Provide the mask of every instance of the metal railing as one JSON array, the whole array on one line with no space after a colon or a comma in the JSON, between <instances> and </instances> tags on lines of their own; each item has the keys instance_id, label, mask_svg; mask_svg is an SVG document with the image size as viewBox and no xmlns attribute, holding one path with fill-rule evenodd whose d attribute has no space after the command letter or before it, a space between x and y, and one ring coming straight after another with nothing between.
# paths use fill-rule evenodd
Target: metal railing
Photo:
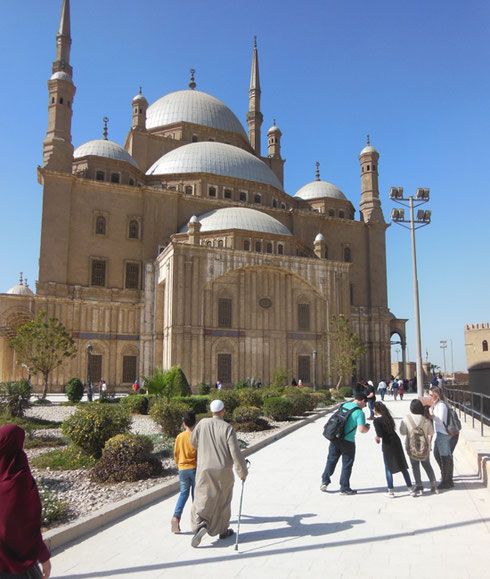
<instances>
[{"instance_id":1,"label":"metal railing","mask_svg":"<svg viewBox=\"0 0 490 579\"><path fill-rule=\"evenodd\" d=\"M460 418L464 413L464 422L467 422L467 416L471 416L472 422L472 427L475 428L475 419L480 422L480 433L483 438L484 434L484 426L490 426L490 395L472 391L445 387L444 391L448 400L454 407L458 409Z\"/></svg>"}]
</instances>

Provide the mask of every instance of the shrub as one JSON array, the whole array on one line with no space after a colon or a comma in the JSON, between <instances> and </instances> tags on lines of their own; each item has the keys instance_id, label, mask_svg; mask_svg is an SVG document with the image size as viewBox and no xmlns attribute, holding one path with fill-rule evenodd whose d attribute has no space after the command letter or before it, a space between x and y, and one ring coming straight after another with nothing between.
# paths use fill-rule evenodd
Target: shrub
<instances>
[{"instance_id":1,"label":"shrub","mask_svg":"<svg viewBox=\"0 0 490 579\"><path fill-rule=\"evenodd\" d=\"M68 506L68 502L65 500L59 500L56 494L52 492L40 482L38 485L38 489L42 507L42 512L41 519L42 525L47 526L54 522L63 518Z\"/></svg>"},{"instance_id":2,"label":"shrub","mask_svg":"<svg viewBox=\"0 0 490 579\"><path fill-rule=\"evenodd\" d=\"M260 391L255 389L248 388L244 388L237 391L237 395L241 406L245 406L262 407L262 397Z\"/></svg>"},{"instance_id":3,"label":"shrub","mask_svg":"<svg viewBox=\"0 0 490 579\"><path fill-rule=\"evenodd\" d=\"M337 399L340 397L339 390L334 388L332 388L331 390L330 388L331 397Z\"/></svg>"},{"instance_id":4,"label":"shrub","mask_svg":"<svg viewBox=\"0 0 490 579\"><path fill-rule=\"evenodd\" d=\"M163 433L174 438L181 432L184 414L190 409L185 403L172 401L167 402L163 399L157 399L150 410L150 417L160 426Z\"/></svg>"},{"instance_id":5,"label":"shrub","mask_svg":"<svg viewBox=\"0 0 490 579\"><path fill-rule=\"evenodd\" d=\"M62 427L62 433L71 442L83 450L88 454L96 457L100 457L106 441L118 434L123 434L129 432L131 423L131 419L129 411L119 405L115 406L104 404L92 403L77 409L73 415L63 422Z\"/></svg>"},{"instance_id":6,"label":"shrub","mask_svg":"<svg viewBox=\"0 0 490 579\"><path fill-rule=\"evenodd\" d=\"M147 396L140 394L135 394L120 399L120 405L128 410L132 414L136 414L147 415L149 408L149 401Z\"/></svg>"},{"instance_id":7,"label":"shrub","mask_svg":"<svg viewBox=\"0 0 490 579\"><path fill-rule=\"evenodd\" d=\"M306 411L313 411L320 402L316 396L312 393L304 393L304 398L306 406Z\"/></svg>"},{"instance_id":8,"label":"shrub","mask_svg":"<svg viewBox=\"0 0 490 579\"><path fill-rule=\"evenodd\" d=\"M254 421L240 422L231 422L236 431L241 432L256 432L266 430L270 428L269 424L266 420L262 418L258 418L258 419Z\"/></svg>"},{"instance_id":9,"label":"shrub","mask_svg":"<svg viewBox=\"0 0 490 579\"><path fill-rule=\"evenodd\" d=\"M173 379L176 386L176 389L180 396L192 396L192 391L189 384L187 379L181 367L177 366L175 370L175 374Z\"/></svg>"},{"instance_id":10,"label":"shrub","mask_svg":"<svg viewBox=\"0 0 490 579\"><path fill-rule=\"evenodd\" d=\"M30 405L29 401L32 393L32 388L27 380L21 380L17 382L5 382L0 384L0 410L6 414L13 417L20 417L24 416L25 411Z\"/></svg>"},{"instance_id":11,"label":"shrub","mask_svg":"<svg viewBox=\"0 0 490 579\"><path fill-rule=\"evenodd\" d=\"M180 402L188 406L188 410L192 411L196 414L206 413L208 409L209 397L207 396L198 396L195 395L191 396L173 397L172 401L176 402Z\"/></svg>"},{"instance_id":12,"label":"shrub","mask_svg":"<svg viewBox=\"0 0 490 579\"><path fill-rule=\"evenodd\" d=\"M341 398L352 397L353 392L351 386L344 386L339 389L339 397Z\"/></svg>"},{"instance_id":13,"label":"shrub","mask_svg":"<svg viewBox=\"0 0 490 579\"><path fill-rule=\"evenodd\" d=\"M153 444L149 438L143 435L133 434L121 434L107 441L101 458L91 471L91 479L100 482L114 482L142 480L162 473L162 464L157 458L152 456Z\"/></svg>"},{"instance_id":14,"label":"shrub","mask_svg":"<svg viewBox=\"0 0 490 579\"><path fill-rule=\"evenodd\" d=\"M320 392L314 392L312 395L315 399L317 403L318 404L322 404L328 399L324 392L322 391L323 392L318 391Z\"/></svg>"},{"instance_id":15,"label":"shrub","mask_svg":"<svg viewBox=\"0 0 490 579\"><path fill-rule=\"evenodd\" d=\"M198 387L198 395L203 395L201 396L208 395L211 389L211 387L210 385L203 382L201 382Z\"/></svg>"},{"instance_id":16,"label":"shrub","mask_svg":"<svg viewBox=\"0 0 490 579\"><path fill-rule=\"evenodd\" d=\"M245 380L241 380L237 382L236 382L233 389L238 390L245 388L249 388L249 384Z\"/></svg>"},{"instance_id":17,"label":"shrub","mask_svg":"<svg viewBox=\"0 0 490 579\"><path fill-rule=\"evenodd\" d=\"M201 420L205 418L210 418L213 416L211 412L209 412L205 413L196 415L196 424Z\"/></svg>"},{"instance_id":18,"label":"shrub","mask_svg":"<svg viewBox=\"0 0 490 579\"><path fill-rule=\"evenodd\" d=\"M67 448L55 449L45 452L34 457L30 461L31 465L37 468L56 470L74 470L91 468L97 462L94 457L87 454L79 448L70 444Z\"/></svg>"},{"instance_id":19,"label":"shrub","mask_svg":"<svg viewBox=\"0 0 490 579\"><path fill-rule=\"evenodd\" d=\"M284 396L291 400L294 406L293 414L297 416L303 415L306 411L310 409L311 402L310 404L307 399L308 394L304 394L301 389L293 386L289 386L284 389Z\"/></svg>"},{"instance_id":20,"label":"shrub","mask_svg":"<svg viewBox=\"0 0 490 579\"><path fill-rule=\"evenodd\" d=\"M260 394L264 402L266 398L277 397L283 396L282 395L284 388L276 388L271 386L271 387L260 389Z\"/></svg>"},{"instance_id":21,"label":"shrub","mask_svg":"<svg viewBox=\"0 0 490 579\"><path fill-rule=\"evenodd\" d=\"M288 374L288 370L284 368L277 368L274 372L273 376L273 380L271 385L272 387L279 388L287 386L289 382Z\"/></svg>"},{"instance_id":22,"label":"shrub","mask_svg":"<svg viewBox=\"0 0 490 579\"><path fill-rule=\"evenodd\" d=\"M144 377L144 386L147 390L149 394L165 398L168 403L173 396L190 396L192 392L184 373L179 366L174 366L164 372L161 368L156 368L151 376Z\"/></svg>"},{"instance_id":23,"label":"shrub","mask_svg":"<svg viewBox=\"0 0 490 579\"><path fill-rule=\"evenodd\" d=\"M331 390L327 389L323 389L318 391L317 390L317 394L321 394L324 396L325 400L329 400L332 398L332 394Z\"/></svg>"},{"instance_id":24,"label":"shrub","mask_svg":"<svg viewBox=\"0 0 490 579\"><path fill-rule=\"evenodd\" d=\"M220 391L216 390L212 390L209 397L210 402L211 400L219 399L223 401L225 409L225 414L224 418L228 421L232 419L233 411L236 408L240 405L240 400L237 392L232 390Z\"/></svg>"},{"instance_id":25,"label":"shrub","mask_svg":"<svg viewBox=\"0 0 490 579\"><path fill-rule=\"evenodd\" d=\"M269 397L264 400L263 411L265 415L277 421L285 421L289 419L293 415L294 411L294 405L292 401L287 398L277 397Z\"/></svg>"},{"instance_id":26,"label":"shrub","mask_svg":"<svg viewBox=\"0 0 490 579\"><path fill-rule=\"evenodd\" d=\"M253 422L260 418L261 412L260 408L252 406L238 406L233 412L233 421L238 422Z\"/></svg>"},{"instance_id":27,"label":"shrub","mask_svg":"<svg viewBox=\"0 0 490 579\"><path fill-rule=\"evenodd\" d=\"M67 396L69 401L75 403L79 402L83 398L84 392L84 386L82 382L79 378L71 378L66 385L65 390Z\"/></svg>"}]
</instances>

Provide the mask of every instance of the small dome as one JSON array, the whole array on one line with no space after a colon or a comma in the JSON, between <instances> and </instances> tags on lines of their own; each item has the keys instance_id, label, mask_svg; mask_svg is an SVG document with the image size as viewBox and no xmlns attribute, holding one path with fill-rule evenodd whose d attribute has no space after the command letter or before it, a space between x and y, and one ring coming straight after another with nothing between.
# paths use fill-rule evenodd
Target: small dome
<instances>
[{"instance_id":1,"label":"small dome","mask_svg":"<svg viewBox=\"0 0 490 579\"><path fill-rule=\"evenodd\" d=\"M147 129L152 129L183 121L239 134L248 140L247 135L241 123L232 111L222 102L209 94L195 90L182 90L165 95L150 105L147 111L147 120L146 125Z\"/></svg>"},{"instance_id":2,"label":"small dome","mask_svg":"<svg viewBox=\"0 0 490 579\"><path fill-rule=\"evenodd\" d=\"M267 134L268 135L272 133L277 132L281 133L281 132L278 126L274 124L273 126L268 129Z\"/></svg>"},{"instance_id":3,"label":"small dome","mask_svg":"<svg viewBox=\"0 0 490 579\"><path fill-rule=\"evenodd\" d=\"M289 229L276 219L263 212L248 208L236 207L230 207L211 211L200 216L196 219L201 223L201 233L205 232L235 229L291 236ZM188 227L186 225L180 229L180 233L188 233Z\"/></svg>"},{"instance_id":4,"label":"small dome","mask_svg":"<svg viewBox=\"0 0 490 579\"><path fill-rule=\"evenodd\" d=\"M310 200L324 198L334 198L343 200L347 200L347 199L340 189L331 183L322 180L318 180L307 184L297 191L294 196L306 200Z\"/></svg>"},{"instance_id":5,"label":"small dome","mask_svg":"<svg viewBox=\"0 0 490 579\"><path fill-rule=\"evenodd\" d=\"M367 153L377 153L376 149L372 146L370 145L368 145L364 147L361 152L360 155Z\"/></svg>"},{"instance_id":6,"label":"small dome","mask_svg":"<svg viewBox=\"0 0 490 579\"><path fill-rule=\"evenodd\" d=\"M62 80L73 84L73 80L69 74L63 71L59 71L57 72L53 73L49 80Z\"/></svg>"},{"instance_id":7,"label":"small dome","mask_svg":"<svg viewBox=\"0 0 490 579\"><path fill-rule=\"evenodd\" d=\"M198 220L196 215L194 215L190 218L189 223L194 223L200 221Z\"/></svg>"},{"instance_id":8,"label":"small dome","mask_svg":"<svg viewBox=\"0 0 490 579\"><path fill-rule=\"evenodd\" d=\"M109 140L101 139L96 139L83 144L74 150L74 158L77 159L89 156L103 157L119 161L123 161L129 163L136 168L139 169L137 164L128 152L119 145Z\"/></svg>"},{"instance_id":9,"label":"small dome","mask_svg":"<svg viewBox=\"0 0 490 579\"><path fill-rule=\"evenodd\" d=\"M267 165L257 157L246 151L237 147L227 144L215 142L197 142L181 146L164 155L151 166L145 174L150 175L165 175L191 173L204 173L235 178L271 185L282 191L282 186L277 177Z\"/></svg>"},{"instance_id":10,"label":"small dome","mask_svg":"<svg viewBox=\"0 0 490 579\"><path fill-rule=\"evenodd\" d=\"M318 233L316 237L315 238L314 242L326 241L325 240L325 239L323 235L324 234Z\"/></svg>"},{"instance_id":11,"label":"small dome","mask_svg":"<svg viewBox=\"0 0 490 579\"><path fill-rule=\"evenodd\" d=\"M15 285L6 292L7 294L14 295L30 296L34 295L34 294L30 288L20 283Z\"/></svg>"},{"instance_id":12,"label":"small dome","mask_svg":"<svg viewBox=\"0 0 490 579\"><path fill-rule=\"evenodd\" d=\"M132 103L136 104L134 103L140 102L146 104L148 104L146 98L140 93L139 93L132 99Z\"/></svg>"}]
</instances>

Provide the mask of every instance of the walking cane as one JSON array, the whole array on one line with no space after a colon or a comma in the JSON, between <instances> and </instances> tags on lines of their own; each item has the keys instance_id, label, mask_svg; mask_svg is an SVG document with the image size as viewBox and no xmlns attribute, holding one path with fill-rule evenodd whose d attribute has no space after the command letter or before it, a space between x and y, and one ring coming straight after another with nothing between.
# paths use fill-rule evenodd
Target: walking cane
<instances>
[{"instance_id":1,"label":"walking cane","mask_svg":"<svg viewBox=\"0 0 490 579\"><path fill-rule=\"evenodd\" d=\"M242 506L244 487L245 480L242 480L242 484L240 500L238 519L238 525L236 537L235 549L236 551L238 550L238 546L240 529ZM247 458L246 461L247 469L251 468L250 467L250 462Z\"/></svg>"}]
</instances>

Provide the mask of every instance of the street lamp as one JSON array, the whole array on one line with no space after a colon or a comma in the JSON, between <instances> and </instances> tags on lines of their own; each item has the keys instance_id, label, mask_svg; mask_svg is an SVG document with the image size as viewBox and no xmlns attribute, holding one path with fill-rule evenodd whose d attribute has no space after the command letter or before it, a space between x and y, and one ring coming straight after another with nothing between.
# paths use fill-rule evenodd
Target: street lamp
<instances>
[{"instance_id":1,"label":"street lamp","mask_svg":"<svg viewBox=\"0 0 490 579\"><path fill-rule=\"evenodd\" d=\"M417 356L416 360L417 380L417 392L418 396L423 396L424 387L423 378L420 322L419 297L416 259L415 230L430 224L431 220L431 210L418 210L416 220L414 217L414 208L419 206L429 201L431 191L427 188L417 188L415 196L404 197L403 192L403 187L391 187L389 195L392 200L410 209L410 218L405 220L405 210L396 208L392 209L391 216L392 221L406 228L411 230L413 273L414 307L415 311L416 347Z\"/></svg>"},{"instance_id":2,"label":"street lamp","mask_svg":"<svg viewBox=\"0 0 490 579\"><path fill-rule=\"evenodd\" d=\"M93 350L93 346L89 343L87 346L88 369L87 371L88 377L87 375L88 387L87 389L88 393L87 395L90 403L92 400L92 394L93 390L92 386L91 365L91 355Z\"/></svg>"},{"instance_id":3,"label":"street lamp","mask_svg":"<svg viewBox=\"0 0 490 579\"><path fill-rule=\"evenodd\" d=\"M313 390L316 391L317 389L317 351L315 350L314 349L312 353L313 355L313 371L314 377Z\"/></svg>"},{"instance_id":4,"label":"street lamp","mask_svg":"<svg viewBox=\"0 0 490 579\"><path fill-rule=\"evenodd\" d=\"M443 362L444 374L446 374L446 361L445 350L447 347L447 341L445 340L440 340L440 348L442 349L443 353Z\"/></svg>"}]
</instances>

